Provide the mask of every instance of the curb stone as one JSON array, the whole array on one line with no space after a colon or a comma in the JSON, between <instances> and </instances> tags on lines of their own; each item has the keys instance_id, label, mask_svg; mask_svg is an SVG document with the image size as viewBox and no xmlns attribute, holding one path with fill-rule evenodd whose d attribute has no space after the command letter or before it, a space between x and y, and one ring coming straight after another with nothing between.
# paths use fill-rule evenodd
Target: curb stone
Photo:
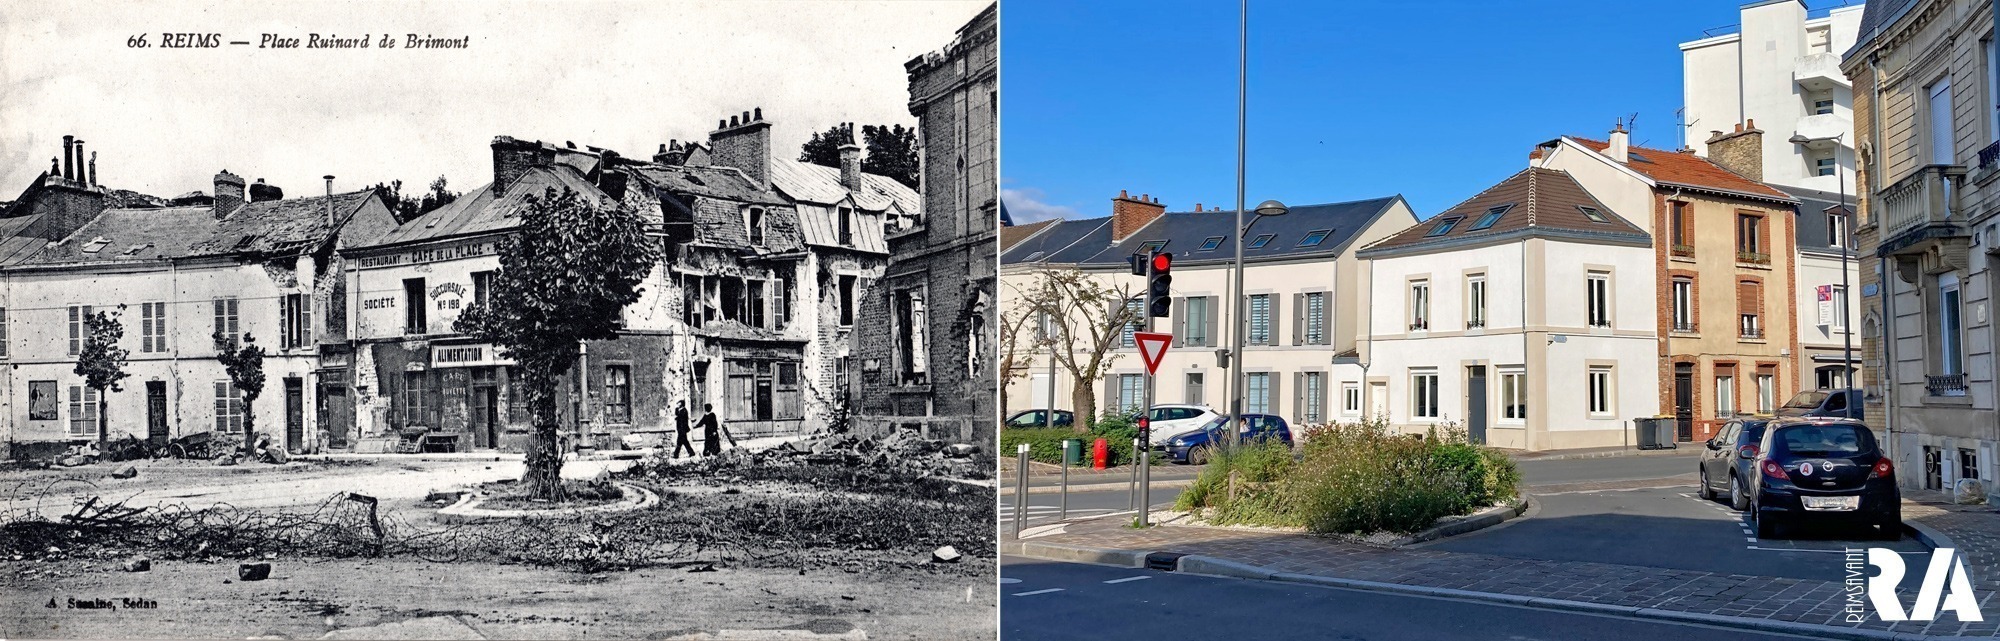
<instances>
[{"instance_id":1,"label":"curb stone","mask_svg":"<svg viewBox=\"0 0 2000 641\"><path fill-rule=\"evenodd\" d=\"M1124 491L1128 489L1128 482L1072 483L1069 491L1073 494L1078 493ZM1182 488L1190 485L1196 480L1191 478L1153 481L1150 486L1155 489L1164 488ZM1027 494L1033 495L1048 494L1058 494L1062 491L1059 485L1031 485ZM1008 484L998 491L1003 496L1010 496L1016 493L1014 485Z\"/></svg>"},{"instance_id":2,"label":"curb stone","mask_svg":"<svg viewBox=\"0 0 2000 641\"><path fill-rule=\"evenodd\" d=\"M1430 587L1270 571L1256 566L1207 556L1192 555L1179 557L1176 573L1306 584L1328 587L1457 599L1545 609L1709 625L1822 638L1864 641L1895 641L1928 639L1933 637L1917 634L1800 623L1780 620L1737 617L1632 606L1620 606L1579 601ZM1144 567L1144 558L1153 552L1113 550L1030 542L1003 542L1001 554L1126 567ZM1084 558L1100 558L1108 561L1089 561Z\"/></svg>"},{"instance_id":3,"label":"curb stone","mask_svg":"<svg viewBox=\"0 0 2000 641\"><path fill-rule=\"evenodd\" d=\"M1957 548L1955 542L1947 535L1927 525L1909 521L1903 521L1903 527L1914 538L1933 549L1946 548Z\"/></svg>"}]
</instances>

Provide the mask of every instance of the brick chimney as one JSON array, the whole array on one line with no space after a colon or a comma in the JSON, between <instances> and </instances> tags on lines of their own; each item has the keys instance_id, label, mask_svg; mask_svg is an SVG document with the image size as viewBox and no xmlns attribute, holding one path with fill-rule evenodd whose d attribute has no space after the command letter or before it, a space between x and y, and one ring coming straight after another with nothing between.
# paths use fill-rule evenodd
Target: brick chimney
<instances>
[{"instance_id":1,"label":"brick chimney","mask_svg":"<svg viewBox=\"0 0 2000 641\"><path fill-rule=\"evenodd\" d=\"M1715 131L1705 142L1708 159L1717 165L1757 182L1763 182L1762 163L1763 132L1755 127L1753 118L1736 126L1732 132Z\"/></svg>"},{"instance_id":2,"label":"brick chimney","mask_svg":"<svg viewBox=\"0 0 2000 641\"><path fill-rule=\"evenodd\" d=\"M65 179L72 179L74 171L75 145L75 137L72 135L63 135L64 153L62 164L62 169L60 176Z\"/></svg>"},{"instance_id":3,"label":"brick chimney","mask_svg":"<svg viewBox=\"0 0 2000 641\"><path fill-rule=\"evenodd\" d=\"M493 190L497 194L502 194L532 167L554 162L555 151L538 141L525 141L502 135L495 137L491 145L494 169Z\"/></svg>"},{"instance_id":4,"label":"brick chimney","mask_svg":"<svg viewBox=\"0 0 2000 641\"><path fill-rule=\"evenodd\" d=\"M1157 201L1144 194L1135 199L1129 196L1126 190L1121 190L1120 196L1113 199L1112 220L1113 243L1119 242L1161 216L1166 208Z\"/></svg>"},{"instance_id":5,"label":"brick chimney","mask_svg":"<svg viewBox=\"0 0 2000 641\"><path fill-rule=\"evenodd\" d=\"M710 147L712 151L711 165L732 167L741 171L753 182L761 188L769 188L770 123L764 120L759 106L754 112L746 111L739 116L732 116L726 121L719 121L717 129L709 134Z\"/></svg>"},{"instance_id":6,"label":"brick chimney","mask_svg":"<svg viewBox=\"0 0 2000 641\"><path fill-rule=\"evenodd\" d=\"M846 123L846 142L838 147L840 166L840 183L851 192L859 192L861 188L862 177L861 166L861 147L857 145L852 123Z\"/></svg>"},{"instance_id":7,"label":"brick chimney","mask_svg":"<svg viewBox=\"0 0 2000 641\"><path fill-rule=\"evenodd\" d=\"M214 202L212 206L213 215L219 219L228 216L243 205L246 201L246 184L243 178L225 170L214 176Z\"/></svg>"},{"instance_id":8,"label":"brick chimney","mask_svg":"<svg viewBox=\"0 0 2000 641\"><path fill-rule=\"evenodd\" d=\"M676 166L683 165L686 161L689 149L677 140L670 140L669 143L661 145L659 150L653 157L654 162L661 165Z\"/></svg>"},{"instance_id":9,"label":"brick chimney","mask_svg":"<svg viewBox=\"0 0 2000 641\"><path fill-rule=\"evenodd\" d=\"M1615 125L1607 137L1607 146L1603 153L1612 160L1621 164L1629 162L1629 133L1623 125L1622 118Z\"/></svg>"}]
</instances>

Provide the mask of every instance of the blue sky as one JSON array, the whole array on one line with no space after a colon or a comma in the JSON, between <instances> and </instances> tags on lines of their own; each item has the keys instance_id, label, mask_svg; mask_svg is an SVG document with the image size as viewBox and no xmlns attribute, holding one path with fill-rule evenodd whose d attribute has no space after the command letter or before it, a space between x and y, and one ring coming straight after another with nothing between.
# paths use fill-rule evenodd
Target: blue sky
<instances>
[{"instance_id":1,"label":"blue sky","mask_svg":"<svg viewBox=\"0 0 2000 641\"><path fill-rule=\"evenodd\" d=\"M1602 137L1619 118L1637 114L1634 144L1670 149L1680 145L1676 111L1681 105L1680 43L1738 22L1738 0L1559 1L1283 2L1251 1L1247 203L1273 198L1295 205L1403 194L1423 218L1449 207L1523 168L1532 145L1567 133ZM1119 190L1151 194L1174 211L1234 204L1238 7L1237 2L1071 2L1004 0L1003 17L1002 188L1016 222L1059 214L1070 218L1104 216ZM1809 1L1814 17L1840 0Z\"/></svg>"}]
</instances>

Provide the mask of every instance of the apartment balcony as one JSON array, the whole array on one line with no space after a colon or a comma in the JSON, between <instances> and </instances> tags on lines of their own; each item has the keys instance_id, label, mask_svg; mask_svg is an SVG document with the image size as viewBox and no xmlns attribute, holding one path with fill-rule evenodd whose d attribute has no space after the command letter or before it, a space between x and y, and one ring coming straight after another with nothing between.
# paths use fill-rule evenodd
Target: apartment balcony
<instances>
[{"instance_id":1,"label":"apartment balcony","mask_svg":"<svg viewBox=\"0 0 2000 641\"><path fill-rule=\"evenodd\" d=\"M1837 145L1850 148L1854 141L1852 122L1850 117L1837 113L1807 115L1800 119L1795 127L1794 134L1811 141L1803 144L1806 148L1822 152L1833 148ZM1833 139L1839 136L1838 143Z\"/></svg>"},{"instance_id":2,"label":"apartment balcony","mask_svg":"<svg viewBox=\"0 0 2000 641\"><path fill-rule=\"evenodd\" d=\"M1874 202L1879 203L1881 240L1877 255L1884 256L1908 253L1923 253L1929 251L1932 240L1945 239L1966 240L1969 236L1963 225L1967 219L1959 204L1967 169L1957 165L1928 165L1876 193Z\"/></svg>"},{"instance_id":3,"label":"apartment balcony","mask_svg":"<svg viewBox=\"0 0 2000 641\"><path fill-rule=\"evenodd\" d=\"M1809 91L1823 91L1836 88L1851 88L1851 83L1841 70L1839 54L1828 52L1801 56L1795 59L1794 70L1794 80L1800 87Z\"/></svg>"},{"instance_id":4,"label":"apartment balcony","mask_svg":"<svg viewBox=\"0 0 2000 641\"><path fill-rule=\"evenodd\" d=\"M1768 266L1771 261L1771 257L1769 253L1740 250L1736 252L1736 259L1738 263L1764 266Z\"/></svg>"}]
</instances>

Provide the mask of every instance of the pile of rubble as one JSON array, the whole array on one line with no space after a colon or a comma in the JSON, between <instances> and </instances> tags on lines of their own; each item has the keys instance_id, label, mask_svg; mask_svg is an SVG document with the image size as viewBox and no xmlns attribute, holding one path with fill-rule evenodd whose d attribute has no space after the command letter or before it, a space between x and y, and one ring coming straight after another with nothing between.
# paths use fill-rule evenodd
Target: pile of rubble
<instances>
[{"instance_id":1,"label":"pile of rubble","mask_svg":"<svg viewBox=\"0 0 2000 641\"><path fill-rule=\"evenodd\" d=\"M941 440L924 438L911 430L895 430L886 434L870 437L846 434L790 443L753 455L758 462L795 461L817 464L869 468L900 476L971 478L989 478L992 472L990 462L982 464L974 457L980 450L977 445L948 443Z\"/></svg>"}]
</instances>

